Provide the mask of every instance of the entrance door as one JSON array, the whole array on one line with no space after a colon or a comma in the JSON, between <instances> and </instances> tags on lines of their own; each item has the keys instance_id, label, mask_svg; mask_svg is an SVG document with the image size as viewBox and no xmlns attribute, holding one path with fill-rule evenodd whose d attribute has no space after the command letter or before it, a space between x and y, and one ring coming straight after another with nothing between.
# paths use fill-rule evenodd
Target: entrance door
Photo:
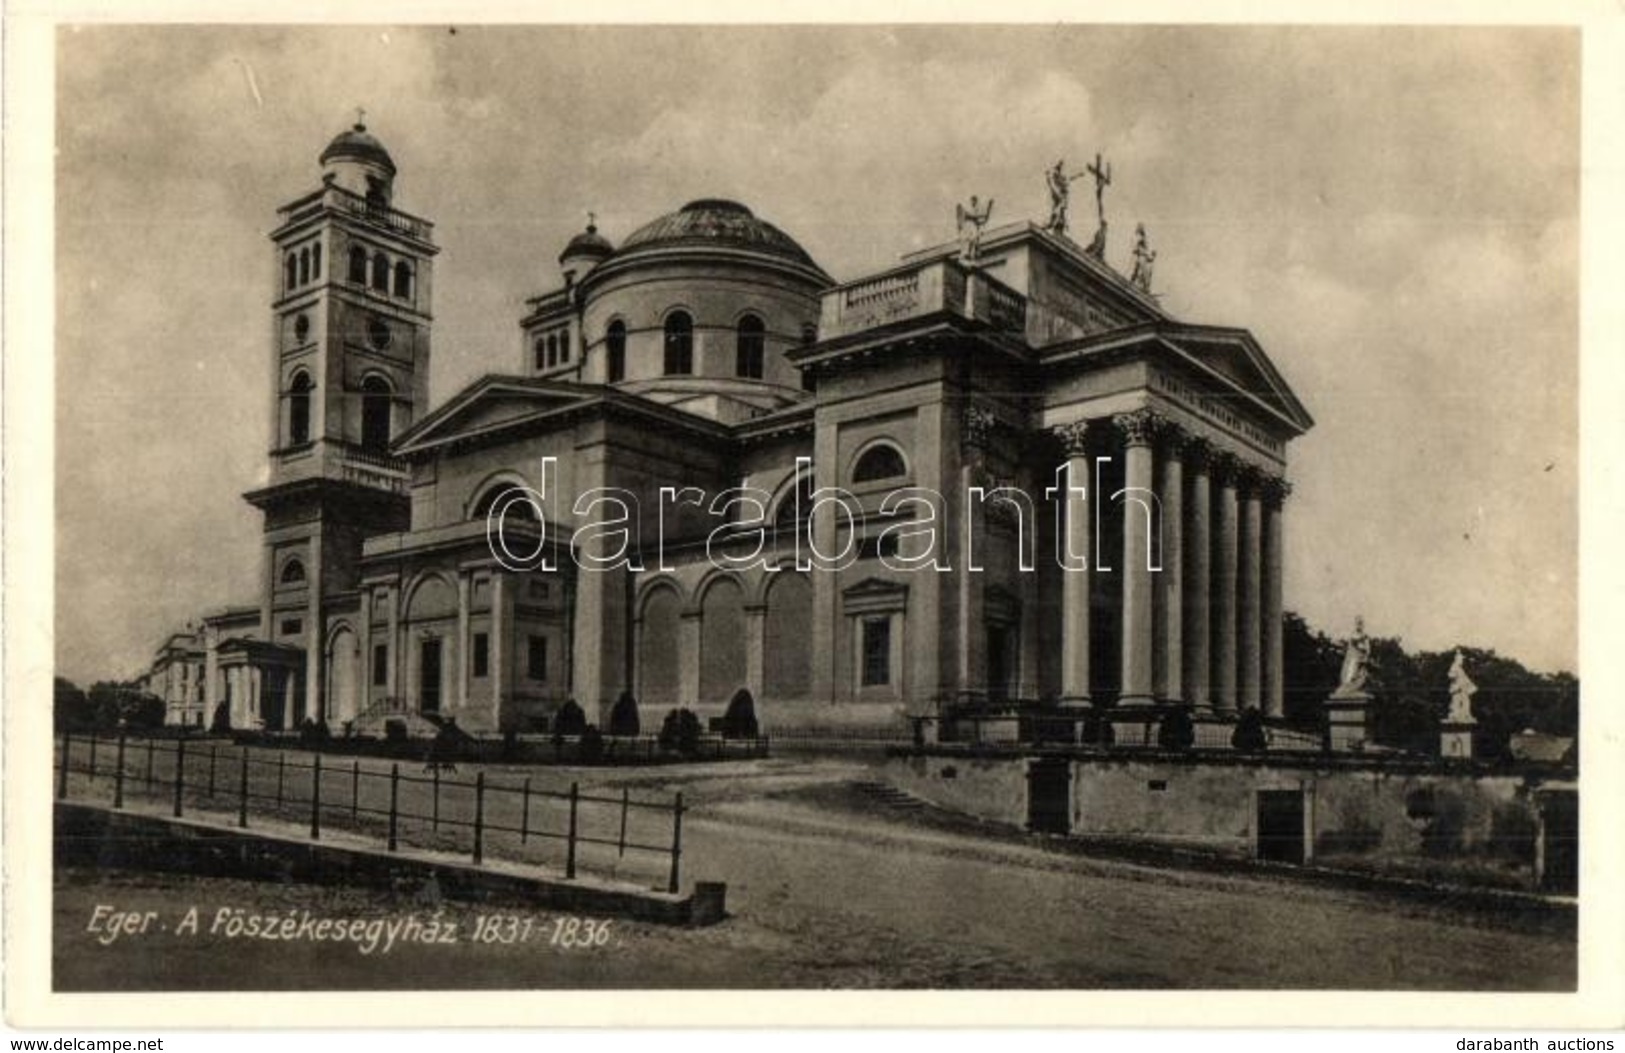
<instances>
[{"instance_id":1,"label":"entrance door","mask_svg":"<svg viewBox=\"0 0 1625 1053\"><path fill-rule=\"evenodd\" d=\"M442 660L442 644L439 638L422 640L420 655L420 710L425 713L439 712L441 700Z\"/></svg>"},{"instance_id":2,"label":"entrance door","mask_svg":"<svg viewBox=\"0 0 1625 1053\"><path fill-rule=\"evenodd\" d=\"M1542 859L1541 888L1548 892L1573 895L1578 891L1579 850L1578 805L1578 794L1571 791L1550 791L1542 795Z\"/></svg>"},{"instance_id":3,"label":"entrance door","mask_svg":"<svg viewBox=\"0 0 1625 1053\"><path fill-rule=\"evenodd\" d=\"M1257 858L1297 864L1304 863L1304 798L1301 790L1258 791Z\"/></svg>"},{"instance_id":4,"label":"entrance door","mask_svg":"<svg viewBox=\"0 0 1625 1053\"><path fill-rule=\"evenodd\" d=\"M1038 832L1066 834L1071 832L1071 762L1064 758L1036 758L1030 761L1028 770L1029 792L1029 829Z\"/></svg>"}]
</instances>

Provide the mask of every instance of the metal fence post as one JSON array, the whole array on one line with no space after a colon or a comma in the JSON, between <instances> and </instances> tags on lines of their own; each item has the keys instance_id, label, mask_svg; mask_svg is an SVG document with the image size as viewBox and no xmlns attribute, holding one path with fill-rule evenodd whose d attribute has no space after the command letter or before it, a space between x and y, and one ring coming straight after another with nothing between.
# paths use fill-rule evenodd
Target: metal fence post
<instances>
[{"instance_id":1,"label":"metal fence post","mask_svg":"<svg viewBox=\"0 0 1625 1053\"><path fill-rule=\"evenodd\" d=\"M483 851L483 814L484 792L484 771L476 774L475 793L475 808L473 832L473 862L477 865L482 863Z\"/></svg>"},{"instance_id":2,"label":"metal fence post","mask_svg":"<svg viewBox=\"0 0 1625 1053\"><path fill-rule=\"evenodd\" d=\"M145 781L145 790L150 793L154 784L154 763L155 741L150 737L145 740L146 752Z\"/></svg>"},{"instance_id":3,"label":"metal fence post","mask_svg":"<svg viewBox=\"0 0 1625 1053\"><path fill-rule=\"evenodd\" d=\"M360 764L358 759L353 762L351 786L352 793L351 808L351 816L352 820L358 816L359 792Z\"/></svg>"},{"instance_id":4,"label":"metal fence post","mask_svg":"<svg viewBox=\"0 0 1625 1053\"><path fill-rule=\"evenodd\" d=\"M285 751L279 743L277 754L277 767L275 801L276 808L280 809L283 803L285 770Z\"/></svg>"},{"instance_id":5,"label":"metal fence post","mask_svg":"<svg viewBox=\"0 0 1625 1053\"><path fill-rule=\"evenodd\" d=\"M437 763L432 769L432 802L431 829L437 832L440 812L440 769Z\"/></svg>"},{"instance_id":6,"label":"metal fence post","mask_svg":"<svg viewBox=\"0 0 1625 1053\"><path fill-rule=\"evenodd\" d=\"M71 736L69 732L64 730L62 740L61 766L58 779L57 796L59 800L66 798L67 790Z\"/></svg>"},{"instance_id":7,"label":"metal fence post","mask_svg":"<svg viewBox=\"0 0 1625 1053\"><path fill-rule=\"evenodd\" d=\"M173 817L180 818L183 814L183 804L185 752L185 740L184 736L176 741L176 769L174 785L173 806Z\"/></svg>"},{"instance_id":8,"label":"metal fence post","mask_svg":"<svg viewBox=\"0 0 1625 1053\"><path fill-rule=\"evenodd\" d=\"M621 806L620 826L618 844L618 857L624 857L626 844L629 804L629 788L623 786L623 795Z\"/></svg>"},{"instance_id":9,"label":"metal fence post","mask_svg":"<svg viewBox=\"0 0 1625 1053\"><path fill-rule=\"evenodd\" d=\"M522 845L528 841L528 820L530 804L531 780L527 777L524 781L522 787L522 803L521 826L520 832Z\"/></svg>"},{"instance_id":10,"label":"metal fence post","mask_svg":"<svg viewBox=\"0 0 1625 1053\"><path fill-rule=\"evenodd\" d=\"M96 758L97 736L93 729L89 738L89 756L88 758L89 778L93 784L97 776L96 765Z\"/></svg>"},{"instance_id":11,"label":"metal fence post","mask_svg":"<svg viewBox=\"0 0 1625 1053\"><path fill-rule=\"evenodd\" d=\"M216 759L217 749L216 745L211 744L209 751L208 773L207 786L207 796L211 801L215 792Z\"/></svg>"},{"instance_id":12,"label":"metal fence post","mask_svg":"<svg viewBox=\"0 0 1625 1053\"><path fill-rule=\"evenodd\" d=\"M238 827L243 828L247 827L249 787L249 748L244 746L241 756L239 792L239 806Z\"/></svg>"},{"instance_id":13,"label":"metal fence post","mask_svg":"<svg viewBox=\"0 0 1625 1053\"><path fill-rule=\"evenodd\" d=\"M321 757L320 752L313 753L312 784L311 824L311 840L320 840L321 777Z\"/></svg>"},{"instance_id":14,"label":"metal fence post","mask_svg":"<svg viewBox=\"0 0 1625 1053\"><path fill-rule=\"evenodd\" d=\"M669 885L669 892L675 894L679 891L680 883L680 868L682 817L684 809L682 795L679 791L676 795L673 811L673 840L671 852L671 871Z\"/></svg>"},{"instance_id":15,"label":"metal fence post","mask_svg":"<svg viewBox=\"0 0 1625 1053\"><path fill-rule=\"evenodd\" d=\"M393 763L391 768L390 785L390 799L387 850L394 853L398 847L397 828L398 793L399 779L399 763Z\"/></svg>"},{"instance_id":16,"label":"metal fence post","mask_svg":"<svg viewBox=\"0 0 1625 1053\"><path fill-rule=\"evenodd\" d=\"M125 733L121 727L117 743L114 805L114 809L122 809L124 804L124 764L126 745Z\"/></svg>"},{"instance_id":17,"label":"metal fence post","mask_svg":"<svg viewBox=\"0 0 1625 1053\"><path fill-rule=\"evenodd\" d=\"M579 791L578 783L572 782L570 790L570 803L567 852L566 879L573 880L576 876L576 865Z\"/></svg>"}]
</instances>

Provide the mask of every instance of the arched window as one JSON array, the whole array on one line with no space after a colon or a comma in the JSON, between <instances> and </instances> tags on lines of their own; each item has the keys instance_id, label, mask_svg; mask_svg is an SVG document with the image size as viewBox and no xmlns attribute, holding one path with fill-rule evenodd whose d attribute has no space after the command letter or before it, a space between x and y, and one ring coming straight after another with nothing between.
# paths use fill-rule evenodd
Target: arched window
<instances>
[{"instance_id":1,"label":"arched window","mask_svg":"<svg viewBox=\"0 0 1625 1053\"><path fill-rule=\"evenodd\" d=\"M557 338L555 334L549 334L547 337L547 366L550 368L558 364L558 353Z\"/></svg>"},{"instance_id":2,"label":"arched window","mask_svg":"<svg viewBox=\"0 0 1625 1053\"><path fill-rule=\"evenodd\" d=\"M285 563L280 575L280 583L286 585L303 584L306 580L306 574L302 562L296 558L292 558Z\"/></svg>"},{"instance_id":3,"label":"arched window","mask_svg":"<svg viewBox=\"0 0 1625 1053\"><path fill-rule=\"evenodd\" d=\"M809 346L816 343L818 339L818 332L816 323L809 322L802 325L802 342L804 346Z\"/></svg>"},{"instance_id":4,"label":"arched window","mask_svg":"<svg viewBox=\"0 0 1625 1053\"><path fill-rule=\"evenodd\" d=\"M491 514L493 507L498 508L505 522L510 520L539 521L534 503L535 497L526 498L518 484L503 482L494 485L481 494L472 507L471 519L482 522Z\"/></svg>"},{"instance_id":5,"label":"arched window","mask_svg":"<svg viewBox=\"0 0 1625 1053\"><path fill-rule=\"evenodd\" d=\"M872 447L859 458L853 469L852 479L855 484L899 477L906 474L905 462L900 452L893 446L886 444L879 444Z\"/></svg>"},{"instance_id":6,"label":"arched window","mask_svg":"<svg viewBox=\"0 0 1625 1053\"><path fill-rule=\"evenodd\" d=\"M389 287L390 266L387 257L381 252L376 252L372 260L372 288L381 292L387 292Z\"/></svg>"},{"instance_id":7,"label":"arched window","mask_svg":"<svg viewBox=\"0 0 1625 1053\"><path fill-rule=\"evenodd\" d=\"M785 495L775 511L774 522L776 527L785 528L794 524L798 518L806 518L810 516L813 504L814 480L812 473L805 473L797 480L795 490Z\"/></svg>"},{"instance_id":8,"label":"arched window","mask_svg":"<svg viewBox=\"0 0 1625 1053\"><path fill-rule=\"evenodd\" d=\"M664 374L669 375L687 375L693 373L693 325L691 317L685 312L675 311L666 319L664 331Z\"/></svg>"},{"instance_id":9,"label":"arched window","mask_svg":"<svg viewBox=\"0 0 1625 1053\"><path fill-rule=\"evenodd\" d=\"M389 383L380 376L370 376L362 383L362 447L371 452L382 453L387 451L391 436L391 413L392 393Z\"/></svg>"},{"instance_id":10,"label":"arched window","mask_svg":"<svg viewBox=\"0 0 1625 1053\"><path fill-rule=\"evenodd\" d=\"M291 445L300 445L310 441L310 421L312 381L307 373L300 371L294 377L290 385L289 406L289 440Z\"/></svg>"},{"instance_id":11,"label":"arched window","mask_svg":"<svg viewBox=\"0 0 1625 1053\"><path fill-rule=\"evenodd\" d=\"M310 277L310 256L308 248L300 250L299 259L299 279L301 284L309 283Z\"/></svg>"},{"instance_id":12,"label":"arched window","mask_svg":"<svg viewBox=\"0 0 1625 1053\"><path fill-rule=\"evenodd\" d=\"M290 290L296 287L298 281L297 274L298 265L296 255L290 252L286 258L286 264L285 287Z\"/></svg>"},{"instance_id":13,"label":"arched window","mask_svg":"<svg viewBox=\"0 0 1625 1053\"><path fill-rule=\"evenodd\" d=\"M739 321L736 342L736 375L743 378L762 379L764 373L765 327L761 319L754 315L746 315Z\"/></svg>"},{"instance_id":14,"label":"arched window","mask_svg":"<svg viewBox=\"0 0 1625 1053\"><path fill-rule=\"evenodd\" d=\"M367 276L367 256L365 250L358 246L353 246L349 251L349 258L347 280L354 283L365 284Z\"/></svg>"},{"instance_id":15,"label":"arched window","mask_svg":"<svg viewBox=\"0 0 1625 1053\"><path fill-rule=\"evenodd\" d=\"M394 295L403 298L411 297L412 272L408 262L400 261L395 265L394 274Z\"/></svg>"},{"instance_id":16,"label":"arched window","mask_svg":"<svg viewBox=\"0 0 1625 1053\"><path fill-rule=\"evenodd\" d=\"M538 370L545 368L545 357L546 343L544 337L539 337L535 340L534 347L534 368Z\"/></svg>"},{"instance_id":17,"label":"arched window","mask_svg":"<svg viewBox=\"0 0 1625 1053\"><path fill-rule=\"evenodd\" d=\"M607 363L606 368L607 382L616 383L625 379L626 325L618 320L611 323L607 330L605 343Z\"/></svg>"},{"instance_id":18,"label":"arched window","mask_svg":"<svg viewBox=\"0 0 1625 1053\"><path fill-rule=\"evenodd\" d=\"M316 243L312 248L311 253L311 258L312 266L311 270L313 279L320 279L322 270L322 247L320 243Z\"/></svg>"}]
</instances>

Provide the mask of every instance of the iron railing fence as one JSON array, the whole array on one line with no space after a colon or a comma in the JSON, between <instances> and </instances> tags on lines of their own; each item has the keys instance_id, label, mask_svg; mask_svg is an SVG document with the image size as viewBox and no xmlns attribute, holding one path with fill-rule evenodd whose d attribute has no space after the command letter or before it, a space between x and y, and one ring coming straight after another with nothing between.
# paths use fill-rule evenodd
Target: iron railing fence
<instances>
[{"instance_id":1,"label":"iron railing fence","mask_svg":"<svg viewBox=\"0 0 1625 1053\"><path fill-rule=\"evenodd\" d=\"M166 804L176 819L189 811L234 819L236 827L248 829L253 819L307 822L310 840L321 840L325 828L380 837L387 852L397 852L403 842L426 848L442 848L449 839L478 865L495 839L508 841L505 856L556 863L572 881L583 868L622 877L621 859L643 860L633 872L658 873L666 890L678 893L681 881L683 798L679 791L669 802L635 798L624 787L618 795L584 791L576 780L565 790L537 785L533 779L492 779L483 770L468 778L450 778L434 763L415 773L393 760L385 771L358 758L337 762L318 753L167 739L64 733L58 739L54 769L58 800L105 800L120 811L135 799ZM529 847L555 845L553 854Z\"/></svg>"}]
</instances>

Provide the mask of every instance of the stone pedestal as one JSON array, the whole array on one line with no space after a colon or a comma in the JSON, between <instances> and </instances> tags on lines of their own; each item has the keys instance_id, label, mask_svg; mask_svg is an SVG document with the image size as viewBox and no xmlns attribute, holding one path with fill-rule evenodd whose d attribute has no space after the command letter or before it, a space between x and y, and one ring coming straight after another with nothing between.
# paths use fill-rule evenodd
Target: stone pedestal
<instances>
[{"instance_id":1,"label":"stone pedestal","mask_svg":"<svg viewBox=\"0 0 1625 1053\"><path fill-rule=\"evenodd\" d=\"M1343 693L1335 693L1325 702L1328 747L1335 752L1350 752L1362 750L1368 738L1368 720L1372 696L1362 690Z\"/></svg>"},{"instance_id":2,"label":"stone pedestal","mask_svg":"<svg viewBox=\"0 0 1625 1053\"><path fill-rule=\"evenodd\" d=\"M1468 723L1447 722L1441 725L1441 738L1440 755L1446 759L1471 759L1473 755L1473 736L1475 725Z\"/></svg>"}]
</instances>

